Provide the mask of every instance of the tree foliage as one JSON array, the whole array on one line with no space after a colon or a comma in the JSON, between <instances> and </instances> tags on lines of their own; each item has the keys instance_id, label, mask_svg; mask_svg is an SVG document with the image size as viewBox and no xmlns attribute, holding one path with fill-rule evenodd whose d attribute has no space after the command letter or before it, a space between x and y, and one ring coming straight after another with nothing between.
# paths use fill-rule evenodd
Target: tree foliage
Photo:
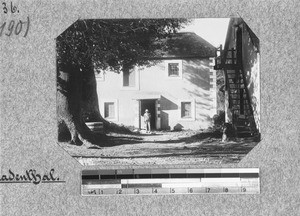
<instances>
[{"instance_id":1,"label":"tree foliage","mask_svg":"<svg viewBox=\"0 0 300 216\"><path fill-rule=\"evenodd\" d=\"M137 65L141 66L149 64L149 60L143 57L156 57L161 54L157 51L165 49L164 44L159 41L162 39L168 37L173 33L177 32L181 27L189 22L187 19L102 19L100 20L92 19L86 20L78 20L73 24L57 38L57 58L58 66L62 67L70 65L76 66L84 68L90 65L91 61L96 63L97 67L103 70L112 70L118 72L126 65Z\"/></svg>"}]
</instances>

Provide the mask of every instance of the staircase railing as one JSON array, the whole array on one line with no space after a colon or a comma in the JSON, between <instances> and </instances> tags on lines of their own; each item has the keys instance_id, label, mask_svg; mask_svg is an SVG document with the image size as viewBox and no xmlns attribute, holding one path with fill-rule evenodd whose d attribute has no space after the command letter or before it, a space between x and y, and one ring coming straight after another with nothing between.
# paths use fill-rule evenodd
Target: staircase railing
<instances>
[{"instance_id":1,"label":"staircase railing","mask_svg":"<svg viewBox=\"0 0 300 216\"><path fill-rule=\"evenodd\" d=\"M254 118L254 114L252 106L245 73L244 72L242 58L238 56L237 50L233 48L228 50L222 50L222 46L217 48L215 60L215 69L224 71L225 84L225 88L228 92L228 102L229 108L232 114L232 123L235 128L237 126L238 120L241 115L241 110L244 110L243 114L245 117L247 124L247 128L249 128L251 132L257 132L256 124ZM231 73L231 77L229 77L228 70L234 71L234 73ZM234 103L232 100L239 101L239 104ZM246 99L244 96L244 92L240 92L245 90ZM233 99L233 94L238 95ZM238 107L238 111L236 111L235 107ZM231 79L232 83L229 82L229 79ZM245 98L247 102L245 105Z\"/></svg>"}]
</instances>

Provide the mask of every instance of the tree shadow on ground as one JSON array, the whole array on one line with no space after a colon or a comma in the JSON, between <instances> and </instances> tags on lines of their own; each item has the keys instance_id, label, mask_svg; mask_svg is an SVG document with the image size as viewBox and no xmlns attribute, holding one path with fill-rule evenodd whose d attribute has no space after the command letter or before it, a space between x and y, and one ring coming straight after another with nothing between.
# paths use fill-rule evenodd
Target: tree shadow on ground
<instances>
[{"instance_id":1,"label":"tree shadow on ground","mask_svg":"<svg viewBox=\"0 0 300 216\"><path fill-rule=\"evenodd\" d=\"M180 138L175 140L170 140L158 141L161 143L181 143L183 142L187 144L192 143L199 141L199 142L209 138L212 139L221 139L222 137L222 133L220 132L202 132L198 134L197 134L187 137Z\"/></svg>"},{"instance_id":2,"label":"tree shadow on ground","mask_svg":"<svg viewBox=\"0 0 300 216\"><path fill-rule=\"evenodd\" d=\"M104 136L94 144L103 147L110 147L127 144L138 144L143 142L143 138L141 138L133 136L111 136L108 135Z\"/></svg>"},{"instance_id":3,"label":"tree shadow on ground","mask_svg":"<svg viewBox=\"0 0 300 216\"><path fill-rule=\"evenodd\" d=\"M244 141L244 140L237 142L220 143L220 142L216 140L211 142L202 144L197 146L189 147L186 146L173 148L151 149L139 149L135 155L132 151L129 156L123 153L119 155L111 156L101 156L102 159L112 159L145 158L152 158L157 157L159 158L185 156L189 156L205 158L231 158L242 157L249 153L257 144L257 143L250 140ZM85 156L93 159L93 157L97 158L100 156Z\"/></svg>"},{"instance_id":4,"label":"tree shadow on ground","mask_svg":"<svg viewBox=\"0 0 300 216\"><path fill-rule=\"evenodd\" d=\"M179 138L178 139L162 140L157 139L154 141L148 140L144 140L144 137L150 136L161 136L164 134L135 134L119 136L110 135L98 136L94 143L93 144L98 146L101 147L112 147L122 145L138 144L145 143L150 143L152 142L164 144L170 144L183 143L187 144L204 141L206 139L211 140L220 139L221 142L222 133L220 132L201 132L201 133L190 136ZM95 147L90 147L93 148Z\"/></svg>"}]
</instances>

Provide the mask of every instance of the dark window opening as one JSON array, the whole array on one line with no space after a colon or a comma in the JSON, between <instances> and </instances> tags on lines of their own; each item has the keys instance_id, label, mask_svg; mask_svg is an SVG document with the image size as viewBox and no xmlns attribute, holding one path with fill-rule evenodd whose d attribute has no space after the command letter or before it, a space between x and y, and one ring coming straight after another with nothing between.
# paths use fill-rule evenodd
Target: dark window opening
<instances>
[{"instance_id":1,"label":"dark window opening","mask_svg":"<svg viewBox=\"0 0 300 216\"><path fill-rule=\"evenodd\" d=\"M182 102L181 105L181 118L192 118L192 114L191 116L192 113L191 110L192 112L191 102Z\"/></svg>"},{"instance_id":2,"label":"dark window opening","mask_svg":"<svg viewBox=\"0 0 300 216\"><path fill-rule=\"evenodd\" d=\"M134 69L130 69L132 70L124 70L123 73L123 86L126 87L134 87L135 85L135 73Z\"/></svg>"},{"instance_id":3,"label":"dark window opening","mask_svg":"<svg viewBox=\"0 0 300 216\"><path fill-rule=\"evenodd\" d=\"M104 117L110 119L116 118L115 117L115 104L112 102L105 102L104 107Z\"/></svg>"},{"instance_id":4,"label":"dark window opening","mask_svg":"<svg viewBox=\"0 0 300 216\"><path fill-rule=\"evenodd\" d=\"M179 63L168 63L168 75L171 76L179 76Z\"/></svg>"}]
</instances>

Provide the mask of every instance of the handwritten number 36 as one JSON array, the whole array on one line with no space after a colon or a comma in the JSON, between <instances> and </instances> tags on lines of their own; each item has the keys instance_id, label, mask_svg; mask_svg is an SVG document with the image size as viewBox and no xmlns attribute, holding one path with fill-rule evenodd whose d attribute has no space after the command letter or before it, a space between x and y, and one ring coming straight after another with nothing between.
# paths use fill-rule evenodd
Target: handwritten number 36
<instances>
[{"instance_id":1,"label":"handwritten number 36","mask_svg":"<svg viewBox=\"0 0 300 216\"><path fill-rule=\"evenodd\" d=\"M16 35L19 35L21 32L24 25L25 24L27 24L27 27L23 36L26 37L28 33L29 27L29 17L27 17L27 22L24 22L20 20L16 24L14 20L12 20L10 21L7 27L8 32L4 34L7 36L11 36L14 31L15 36ZM6 24L6 22L4 22L0 27L0 37L1 37L5 28Z\"/></svg>"}]
</instances>

